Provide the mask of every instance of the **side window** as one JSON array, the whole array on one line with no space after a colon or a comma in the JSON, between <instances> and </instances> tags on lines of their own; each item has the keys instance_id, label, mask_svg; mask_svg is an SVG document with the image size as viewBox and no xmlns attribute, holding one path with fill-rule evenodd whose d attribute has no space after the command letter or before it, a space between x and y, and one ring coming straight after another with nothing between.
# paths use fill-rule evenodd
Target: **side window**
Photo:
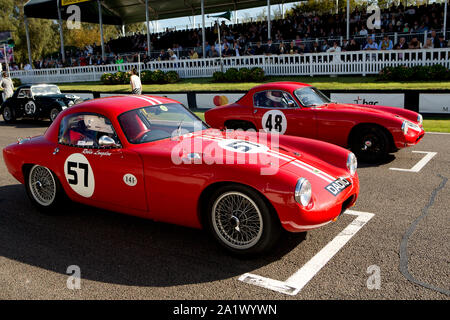
<instances>
[{"instance_id":1,"label":"side window","mask_svg":"<svg viewBox=\"0 0 450 320\"><path fill-rule=\"evenodd\" d=\"M254 107L271 108L290 108L297 107L297 104L290 94L286 92L279 90L268 90L264 91L258 92L254 94L253 99Z\"/></svg>"},{"instance_id":2,"label":"side window","mask_svg":"<svg viewBox=\"0 0 450 320\"><path fill-rule=\"evenodd\" d=\"M20 98L27 98L31 97L31 94L30 89L21 89L19 92L17 97Z\"/></svg>"},{"instance_id":3,"label":"side window","mask_svg":"<svg viewBox=\"0 0 450 320\"><path fill-rule=\"evenodd\" d=\"M61 144L77 147L88 148L106 148L99 145L99 139L103 136L107 136L113 139L119 146L120 142L109 119L103 116L95 114L71 114L62 119L60 126L58 141Z\"/></svg>"}]
</instances>

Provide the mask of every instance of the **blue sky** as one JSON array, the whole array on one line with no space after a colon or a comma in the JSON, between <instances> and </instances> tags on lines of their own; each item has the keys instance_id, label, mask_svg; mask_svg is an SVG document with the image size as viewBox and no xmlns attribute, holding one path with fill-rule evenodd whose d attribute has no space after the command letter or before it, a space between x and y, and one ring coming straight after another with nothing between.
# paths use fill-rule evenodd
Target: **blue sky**
<instances>
[{"instance_id":1,"label":"blue sky","mask_svg":"<svg viewBox=\"0 0 450 320\"><path fill-rule=\"evenodd\" d=\"M162 31L167 27L171 28L175 27L178 29L184 29L188 25L190 26L192 23L192 17L183 17L181 18L167 19L163 20L159 20L159 30ZM246 17L246 15L251 17L255 17L266 9L267 13L267 6L250 9L240 10L237 11L237 15L238 21ZM271 10L272 16L275 11L281 10L281 5L271 5ZM195 24L197 27L202 23L200 14L199 16L195 16ZM210 26L216 19L210 19L206 18L206 27ZM283 5L285 11L290 8L295 4L293 3ZM232 17L231 19L234 23L234 11L232 11Z\"/></svg>"}]
</instances>

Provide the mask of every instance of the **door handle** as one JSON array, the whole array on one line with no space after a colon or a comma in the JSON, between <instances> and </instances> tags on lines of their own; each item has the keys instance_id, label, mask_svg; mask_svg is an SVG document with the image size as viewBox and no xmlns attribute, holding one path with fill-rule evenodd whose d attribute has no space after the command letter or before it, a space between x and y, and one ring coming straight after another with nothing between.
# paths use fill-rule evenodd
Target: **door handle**
<instances>
[{"instance_id":1,"label":"door handle","mask_svg":"<svg viewBox=\"0 0 450 320\"><path fill-rule=\"evenodd\" d=\"M257 109L254 109L253 113L255 114L259 111Z\"/></svg>"},{"instance_id":2,"label":"door handle","mask_svg":"<svg viewBox=\"0 0 450 320\"><path fill-rule=\"evenodd\" d=\"M54 150L53 155L55 155L59 152L59 148L57 146Z\"/></svg>"}]
</instances>

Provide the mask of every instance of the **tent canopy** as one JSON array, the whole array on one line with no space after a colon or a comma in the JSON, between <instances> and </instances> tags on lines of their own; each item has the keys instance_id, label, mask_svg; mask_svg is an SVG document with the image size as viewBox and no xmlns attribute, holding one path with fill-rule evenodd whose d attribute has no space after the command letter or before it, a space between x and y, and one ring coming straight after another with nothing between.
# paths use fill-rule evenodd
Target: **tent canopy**
<instances>
[{"instance_id":1,"label":"tent canopy","mask_svg":"<svg viewBox=\"0 0 450 320\"><path fill-rule=\"evenodd\" d=\"M102 8L103 24L120 25L142 22L146 22L145 0L102 0ZM168 1L158 0L148 0L149 4L150 20L156 20L189 16L201 14L201 0L172 0ZM205 0L205 13L208 14L222 12L229 10L236 10L252 8L267 5L267 0ZM57 4L57 0L30 0L24 7L25 15L30 18L58 19ZM81 22L98 23L98 6L96 0L92 0L76 3L81 9ZM270 0L271 4L275 4L296 2L291 0ZM65 20L70 16L65 8L66 7L62 7L62 19Z\"/></svg>"}]
</instances>

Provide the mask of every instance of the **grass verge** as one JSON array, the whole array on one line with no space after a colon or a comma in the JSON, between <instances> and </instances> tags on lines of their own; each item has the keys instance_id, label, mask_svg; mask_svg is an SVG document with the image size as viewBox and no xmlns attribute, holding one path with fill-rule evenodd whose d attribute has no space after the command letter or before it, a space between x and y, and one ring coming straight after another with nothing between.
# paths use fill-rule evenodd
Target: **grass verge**
<instances>
[{"instance_id":1,"label":"grass verge","mask_svg":"<svg viewBox=\"0 0 450 320\"><path fill-rule=\"evenodd\" d=\"M450 81L428 81L406 82L386 82L376 81L376 77L299 77L292 76L288 77L269 77L264 82L287 81L292 81L308 83L322 90L401 90L450 90ZM216 83L212 82L212 78L200 78L196 79L183 79L179 82L175 84L154 85L143 85L143 92L149 92L208 91L239 91L248 90L257 85L261 84L261 82L240 83ZM77 83L59 84L60 89L64 91L80 90L104 92L131 92L130 85L105 85L100 82L84 82L82 83Z\"/></svg>"}]
</instances>

